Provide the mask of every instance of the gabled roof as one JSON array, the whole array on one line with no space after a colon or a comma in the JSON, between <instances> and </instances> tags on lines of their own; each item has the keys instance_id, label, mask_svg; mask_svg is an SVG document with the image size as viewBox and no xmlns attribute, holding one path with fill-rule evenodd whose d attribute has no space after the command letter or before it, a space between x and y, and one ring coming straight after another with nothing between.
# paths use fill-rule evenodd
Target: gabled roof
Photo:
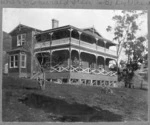
<instances>
[{"instance_id":1,"label":"gabled roof","mask_svg":"<svg viewBox=\"0 0 150 125\"><path fill-rule=\"evenodd\" d=\"M11 34L16 30L20 28L27 28L33 30L35 30L40 32L43 31L32 27L21 24L17 25L11 32L8 33Z\"/></svg>"},{"instance_id":2,"label":"gabled roof","mask_svg":"<svg viewBox=\"0 0 150 125\"><path fill-rule=\"evenodd\" d=\"M101 37L103 36L93 27L88 27L90 28L86 28L82 29L83 31L97 35Z\"/></svg>"}]
</instances>

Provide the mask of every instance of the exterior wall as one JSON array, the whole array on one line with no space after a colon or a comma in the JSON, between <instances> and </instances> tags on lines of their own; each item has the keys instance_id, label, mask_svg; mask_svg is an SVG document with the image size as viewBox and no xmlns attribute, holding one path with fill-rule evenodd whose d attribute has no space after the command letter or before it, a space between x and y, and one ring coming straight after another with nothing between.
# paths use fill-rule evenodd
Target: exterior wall
<instances>
[{"instance_id":1,"label":"exterior wall","mask_svg":"<svg viewBox=\"0 0 150 125\"><path fill-rule=\"evenodd\" d=\"M30 53L26 53L26 68L21 68L21 72L20 70L21 73L26 73L30 75L31 73L31 54Z\"/></svg>"},{"instance_id":2,"label":"exterior wall","mask_svg":"<svg viewBox=\"0 0 150 125\"><path fill-rule=\"evenodd\" d=\"M12 50L18 47L17 44L17 36L18 34L22 34L25 33L26 35L26 43L22 46L29 51L30 51L31 44L32 38L32 31L30 30L28 31L24 32L26 31L21 31L18 33L13 33L12 36Z\"/></svg>"},{"instance_id":3,"label":"exterior wall","mask_svg":"<svg viewBox=\"0 0 150 125\"><path fill-rule=\"evenodd\" d=\"M18 34L16 34L12 36L12 42L11 46L12 44L12 49L15 49L17 46L17 36L16 35Z\"/></svg>"},{"instance_id":4,"label":"exterior wall","mask_svg":"<svg viewBox=\"0 0 150 125\"><path fill-rule=\"evenodd\" d=\"M20 61L19 60L20 60L20 56L19 52L17 53L18 52L10 54L10 56L14 54L17 54L18 55L18 68L10 68L10 62L8 65L9 75L17 76L21 77L25 77L30 76L31 70L31 60L30 62L31 58L30 53L26 53L26 59L27 57L26 62L26 68L20 68L20 71L19 69L20 65Z\"/></svg>"},{"instance_id":5,"label":"exterior wall","mask_svg":"<svg viewBox=\"0 0 150 125\"><path fill-rule=\"evenodd\" d=\"M9 74L12 73L19 73L19 68L9 68Z\"/></svg>"},{"instance_id":6,"label":"exterior wall","mask_svg":"<svg viewBox=\"0 0 150 125\"><path fill-rule=\"evenodd\" d=\"M19 77L19 72L11 72L13 73L8 73L8 76L17 77Z\"/></svg>"},{"instance_id":7,"label":"exterior wall","mask_svg":"<svg viewBox=\"0 0 150 125\"><path fill-rule=\"evenodd\" d=\"M15 52L13 54L12 52L9 56L8 61L8 71L10 76L13 72L16 76L17 72L19 75L19 65L18 68L10 68L10 56L16 54L14 55L18 55L19 58L19 53Z\"/></svg>"},{"instance_id":8,"label":"exterior wall","mask_svg":"<svg viewBox=\"0 0 150 125\"><path fill-rule=\"evenodd\" d=\"M28 74L26 73L20 73L19 75L19 71L17 74L17 72L13 72L8 74L9 76L18 77L23 77L27 78L28 76Z\"/></svg>"},{"instance_id":9,"label":"exterior wall","mask_svg":"<svg viewBox=\"0 0 150 125\"><path fill-rule=\"evenodd\" d=\"M31 60L32 58L31 53L33 38L32 31L30 29L25 31L23 28L19 33L17 32L15 32L11 34L12 36L12 50L17 48L18 47L20 46L17 46L17 35L20 34L25 33L26 35L26 41L24 45L21 46L26 49L28 52L26 54L26 68L21 68L20 71L20 75L19 72L19 68L15 69L17 68L9 68L9 74L10 74L14 73L16 77L17 73L19 77L30 77L31 75L32 70L31 69L32 65L31 62L32 64ZM20 53L18 52L17 52L18 54Z\"/></svg>"},{"instance_id":10,"label":"exterior wall","mask_svg":"<svg viewBox=\"0 0 150 125\"><path fill-rule=\"evenodd\" d=\"M26 69L26 73L31 74L31 53L27 53L27 58Z\"/></svg>"},{"instance_id":11,"label":"exterior wall","mask_svg":"<svg viewBox=\"0 0 150 125\"><path fill-rule=\"evenodd\" d=\"M28 31L27 33L26 31L26 42L24 46L25 50L26 49L30 52L31 52L32 38L32 31Z\"/></svg>"}]
</instances>

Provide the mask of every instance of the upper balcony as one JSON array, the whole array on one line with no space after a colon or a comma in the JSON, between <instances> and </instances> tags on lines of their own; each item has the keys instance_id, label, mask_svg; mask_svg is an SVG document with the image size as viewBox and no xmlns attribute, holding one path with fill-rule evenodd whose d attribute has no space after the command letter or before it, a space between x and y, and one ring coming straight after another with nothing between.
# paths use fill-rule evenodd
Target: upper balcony
<instances>
[{"instance_id":1,"label":"upper balcony","mask_svg":"<svg viewBox=\"0 0 150 125\"><path fill-rule=\"evenodd\" d=\"M93 51L94 51L106 54L108 55L117 57L117 52L113 50L110 49L111 46L116 46L116 44L108 40L103 38L100 34L96 32L94 34L94 30L92 33L89 29L84 30L84 29L82 30L72 26L68 25L68 26L61 27L45 31L39 34L36 34L36 41L37 41L35 45L34 49L46 48L51 47L65 45L70 45L81 48L86 49ZM70 40L71 38L71 42ZM50 44L51 42L51 46Z\"/></svg>"},{"instance_id":2,"label":"upper balcony","mask_svg":"<svg viewBox=\"0 0 150 125\"><path fill-rule=\"evenodd\" d=\"M87 42L73 38L71 38L71 45L76 45L76 46L85 48L99 52L104 53L106 53L110 55L117 56L117 54L115 50L108 49L97 45L95 43L91 44ZM64 38L56 40L52 40L51 48L52 47L64 45L69 45L70 41L68 40L70 40L69 36L68 38ZM46 41L44 42L39 42L35 44L34 49L37 49L50 47L50 41Z\"/></svg>"},{"instance_id":3,"label":"upper balcony","mask_svg":"<svg viewBox=\"0 0 150 125\"><path fill-rule=\"evenodd\" d=\"M114 50L109 49L99 46L94 43L92 44L85 42L81 40L80 41L74 38L71 38L71 44L79 46L90 49L91 50L98 51L99 52L106 53L110 55L117 56L117 52Z\"/></svg>"}]
</instances>

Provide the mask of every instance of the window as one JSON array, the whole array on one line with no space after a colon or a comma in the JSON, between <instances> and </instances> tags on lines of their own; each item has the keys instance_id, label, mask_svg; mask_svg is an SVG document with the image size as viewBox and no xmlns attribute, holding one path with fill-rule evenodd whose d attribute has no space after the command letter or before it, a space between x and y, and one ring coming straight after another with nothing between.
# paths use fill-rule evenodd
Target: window
<instances>
[{"instance_id":1,"label":"window","mask_svg":"<svg viewBox=\"0 0 150 125\"><path fill-rule=\"evenodd\" d=\"M21 68L26 68L26 55L25 54L21 54Z\"/></svg>"},{"instance_id":2,"label":"window","mask_svg":"<svg viewBox=\"0 0 150 125\"><path fill-rule=\"evenodd\" d=\"M17 35L17 46L22 46L26 41L26 34L21 34Z\"/></svg>"},{"instance_id":3,"label":"window","mask_svg":"<svg viewBox=\"0 0 150 125\"><path fill-rule=\"evenodd\" d=\"M17 68L18 66L18 55L11 55L10 58L10 68Z\"/></svg>"},{"instance_id":4,"label":"window","mask_svg":"<svg viewBox=\"0 0 150 125\"><path fill-rule=\"evenodd\" d=\"M14 66L14 56L10 56L10 68L13 68Z\"/></svg>"},{"instance_id":5,"label":"window","mask_svg":"<svg viewBox=\"0 0 150 125\"><path fill-rule=\"evenodd\" d=\"M22 44L23 46L26 41L26 34L22 34Z\"/></svg>"},{"instance_id":6,"label":"window","mask_svg":"<svg viewBox=\"0 0 150 125\"><path fill-rule=\"evenodd\" d=\"M14 67L18 67L18 55L16 55L15 54L14 59L15 57L14 64L15 62Z\"/></svg>"}]
</instances>

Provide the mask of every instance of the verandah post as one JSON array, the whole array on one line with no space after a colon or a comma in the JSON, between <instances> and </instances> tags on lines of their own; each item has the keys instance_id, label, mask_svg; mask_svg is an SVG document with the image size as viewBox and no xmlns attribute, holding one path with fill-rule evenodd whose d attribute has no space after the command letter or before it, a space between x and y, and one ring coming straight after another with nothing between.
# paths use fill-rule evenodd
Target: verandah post
<instances>
[{"instance_id":1,"label":"verandah post","mask_svg":"<svg viewBox=\"0 0 150 125\"><path fill-rule=\"evenodd\" d=\"M96 53L96 70L98 68L97 61L97 57L98 57ZM96 39L96 52L97 50L98 38L94 38Z\"/></svg>"},{"instance_id":2,"label":"verandah post","mask_svg":"<svg viewBox=\"0 0 150 125\"><path fill-rule=\"evenodd\" d=\"M69 67L69 73L71 70L71 42L72 30L74 29L69 28L71 29L68 29L70 33L69 36L69 65L68 63ZM68 82L70 84L71 84L71 80L69 75Z\"/></svg>"},{"instance_id":3,"label":"verandah post","mask_svg":"<svg viewBox=\"0 0 150 125\"><path fill-rule=\"evenodd\" d=\"M50 69L51 71L52 61L52 47L51 49L52 42L52 38L53 32L48 34L50 34Z\"/></svg>"},{"instance_id":4,"label":"verandah post","mask_svg":"<svg viewBox=\"0 0 150 125\"><path fill-rule=\"evenodd\" d=\"M106 60L106 57L104 57L104 67L103 67L105 71Z\"/></svg>"},{"instance_id":5,"label":"verandah post","mask_svg":"<svg viewBox=\"0 0 150 125\"><path fill-rule=\"evenodd\" d=\"M19 69L19 78L21 75L21 64L22 62L21 53L20 51L18 55L19 59L18 57L19 63L19 67L18 65Z\"/></svg>"},{"instance_id":6,"label":"verandah post","mask_svg":"<svg viewBox=\"0 0 150 125\"><path fill-rule=\"evenodd\" d=\"M78 31L79 37L79 64L81 64L81 60L80 53L80 48L81 36L82 32Z\"/></svg>"},{"instance_id":7,"label":"verandah post","mask_svg":"<svg viewBox=\"0 0 150 125\"><path fill-rule=\"evenodd\" d=\"M72 30L74 29L69 28L71 29L67 29L70 31L69 44L69 72L71 69L71 42Z\"/></svg>"},{"instance_id":8,"label":"verandah post","mask_svg":"<svg viewBox=\"0 0 150 125\"><path fill-rule=\"evenodd\" d=\"M98 57L96 53L95 57L96 55L96 69L98 69Z\"/></svg>"},{"instance_id":9,"label":"verandah post","mask_svg":"<svg viewBox=\"0 0 150 125\"><path fill-rule=\"evenodd\" d=\"M106 43L108 42L104 41L104 50L106 53Z\"/></svg>"}]
</instances>

